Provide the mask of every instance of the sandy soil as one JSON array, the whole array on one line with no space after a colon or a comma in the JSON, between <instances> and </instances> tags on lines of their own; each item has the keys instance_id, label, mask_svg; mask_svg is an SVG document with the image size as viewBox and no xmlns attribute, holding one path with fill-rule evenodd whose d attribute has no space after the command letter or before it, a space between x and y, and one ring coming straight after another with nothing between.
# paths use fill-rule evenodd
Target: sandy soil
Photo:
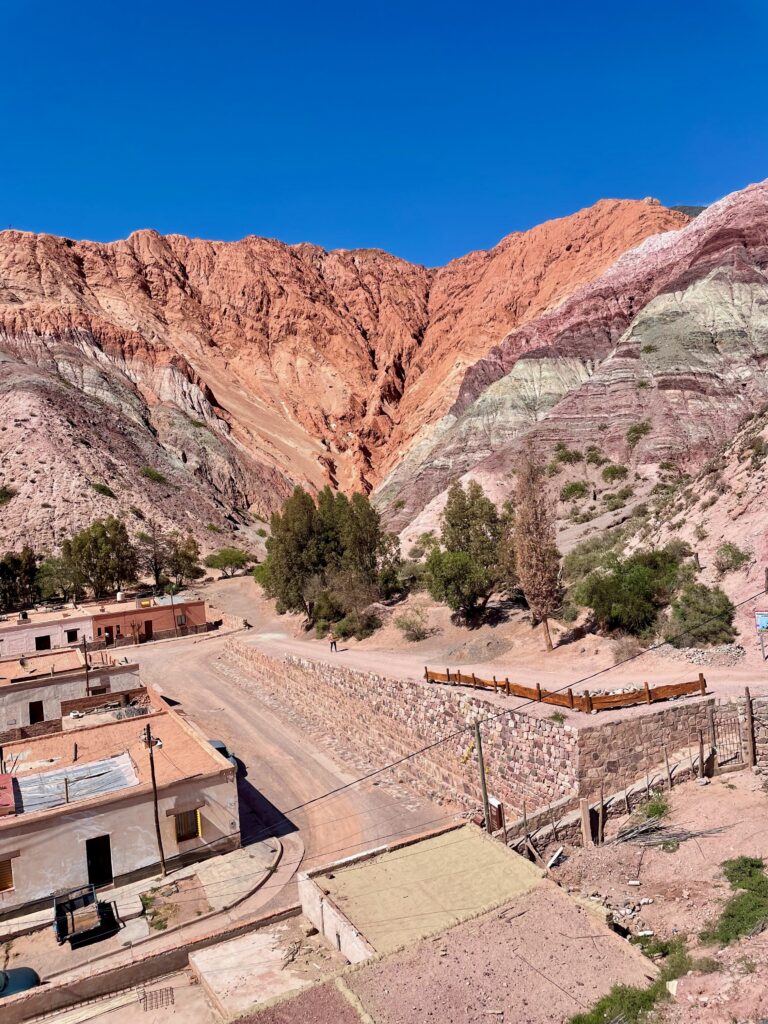
<instances>
[{"instance_id":1,"label":"sandy soil","mask_svg":"<svg viewBox=\"0 0 768 1024\"><path fill-rule=\"evenodd\" d=\"M600 691L649 681L652 685L687 681L698 677L698 667L650 653L625 666L614 666L615 640L592 635L545 652L541 627L532 628L529 613L513 609L502 613L498 622L471 629L453 623L448 609L419 594L383 612L384 626L365 641L344 640L335 656L330 654L326 640L319 640L303 629L301 615L278 615L250 576L217 581L195 591L221 609L245 617L254 628L241 638L276 657L292 654L322 662L333 660L361 670L417 680L423 679L425 666L457 669L487 677L506 677L527 685L539 682L543 688ZM703 668L709 691L719 696L741 693L749 685L753 694L768 693L768 669L761 667L708 667ZM426 640L409 644L394 624L395 616L415 604L426 609L432 633ZM525 704L527 714L549 717L551 706L532 704L483 691L485 700L511 708ZM601 721L649 713L646 705L600 713ZM577 727L592 722L582 712L565 712L567 721ZM555 626L555 635L561 635L572 627Z\"/></svg>"},{"instance_id":2,"label":"sandy soil","mask_svg":"<svg viewBox=\"0 0 768 1024\"><path fill-rule=\"evenodd\" d=\"M702 788L694 782L686 782L673 789L670 798L671 811L666 821L670 826L693 830L722 829L718 834L705 836L683 842L675 852L644 848L632 843L611 844L592 849L570 848L566 860L552 871L553 878L589 897L594 897L617 911L617 918L627 924L633 932L648 928L665 937L677 933L686 934L693 940L707 921L716 916L721 903L730 896L731 890L720 869L723 861L743 855L768 857L768 797L758 777L745 771L718 777ZM653 899L652 904L643 904L634 919L621 914L621 908L638 906L641 899ZM607 832L608 839L625 823L627 819L613 819ZM628 886L629 880L640 880L640 886Z\"/></svg>"}]
</instances>

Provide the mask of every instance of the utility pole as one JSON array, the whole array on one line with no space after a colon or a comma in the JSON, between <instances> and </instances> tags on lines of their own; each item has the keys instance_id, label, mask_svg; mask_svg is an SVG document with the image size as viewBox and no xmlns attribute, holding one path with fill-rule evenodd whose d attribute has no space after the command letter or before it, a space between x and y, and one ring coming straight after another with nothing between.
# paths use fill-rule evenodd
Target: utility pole
<instances>
[{"instance_id":1,"label":"utility pole","mask_svg":"<svg viewBox=\"0 0 768 1024\"><path fill-rule=\"evenodd\" d=\"M486 831L490 834L491 832L490 811L487 792L485 770L480 727L480 723L476 721L474 726L475 732L475 742L478 758L481 790Z\"/></svg>"},{"instance_id":2,"label":"utility pole","mask_svg":"<svg viewBox=\"0 0 768 1024\"><path fill-rule=\"evenodd\" d=\"M175 586L172 582L169 587L169 591L171 602L171 606L174 625L175 636L178 637L178 627L176 619L174 601L174 592Z\"/></svg>"},{"instance_id":3,"label":"utility pole","mask_svg":"<svg viewBox=\"0 0 768 1024\"><path fill-rule=\"evenodd\" d=\"M85 633L83 634L83 651L85 674L86 696L90 696L89 671L87 640Z\"/></svg>"},{"instance_id":4,"label":"utility pole","mask_svg":"<svg viewBox=\"0 0 768 1024\"><path fill-rule=\"evenodd\" d=\"M162 877L166 877L166 867L163 847L160 826L157 789L154 762L154 746L158 741L152 736L150 723L145 726L145 743L148 745L151 779L153 795L154 819L161 866L161 873Z\"/></svg>"}]
</instances>

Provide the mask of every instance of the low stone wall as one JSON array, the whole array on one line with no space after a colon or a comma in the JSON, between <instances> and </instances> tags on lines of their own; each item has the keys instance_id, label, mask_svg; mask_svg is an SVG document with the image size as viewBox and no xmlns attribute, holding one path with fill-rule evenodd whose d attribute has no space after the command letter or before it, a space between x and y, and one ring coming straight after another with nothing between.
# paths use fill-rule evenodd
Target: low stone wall
<instances>
[{"instance_id":1,"label":"low stone wall","mask_svg":"<svg viewBox=\"0 0 768 1024\"><path fill-rule=\"evenodd\" d=\"M234 638L225 646L225 658L244 673L239 680L246 689L255 684L258 694L299 720L304 728L327 739L328 747L345 747L345 753L378 767L453 733L499 710L468 691L376 675L292 657L279 661ZM489 793L511 808L521 809L525 800L530 810L577 794L577 731L568 726L510 711L483 725L483 744ZM395 777L432 800L455 802L474 811L481 803L478 766L472 731L468 729L395 768Z\"/></svg>"},{"instance_id":2,"label":"low stone wall","mask_svg":"<svg viewBox=\"0 0 768 1024\"><path fill-rule=\"evenodd\" d=\"M753 697L752 702L753 723L755 746L755 768L758 774L768 776L768 697Z\"/></svg>"}]
</instances>

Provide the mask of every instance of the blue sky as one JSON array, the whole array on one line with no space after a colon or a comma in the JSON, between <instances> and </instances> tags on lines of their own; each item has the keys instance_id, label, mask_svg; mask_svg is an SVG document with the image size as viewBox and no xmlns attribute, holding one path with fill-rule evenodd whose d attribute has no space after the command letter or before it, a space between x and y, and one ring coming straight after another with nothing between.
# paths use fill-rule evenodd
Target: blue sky
<instances>
[{"instance_id":1,"label":"blue sky","mask_svg":"<svg viewBox=\"0 0 768 1024\"><path fill-rule=\"evenodd\" d=\"M432 266L554 216L569 213L606 196L657 196L667 204L707 202L768 174L768 104L765 99L768 6L763 0L604 2L418 3L314 2L272 3L70 0L2 0L0 11L4 126L0 170L0 225L108 241L143 227L226 240L256 234L335 247L377 246Z\"/></svg>"}]
</instances>

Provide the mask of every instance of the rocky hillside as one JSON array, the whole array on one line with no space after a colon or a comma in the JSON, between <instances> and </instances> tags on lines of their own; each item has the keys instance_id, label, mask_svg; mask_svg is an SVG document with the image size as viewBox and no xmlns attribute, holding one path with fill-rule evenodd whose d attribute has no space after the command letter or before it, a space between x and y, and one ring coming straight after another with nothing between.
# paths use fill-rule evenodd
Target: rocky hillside
<instances>
[{"instance_id":1,"label":"rocky hillside","mask_svg":"<svg viewBox=\"0 0 768 1024\"><path fill-rule=\"evenodd\" d=\"M11 546L27 541L52 546L97 514L119 512L138 525L149 516L193 529L208 548L221 541L216 535L236 530L255 543L261 518L278 506L295 482L370 490L388 476L380 496L395 512L425 463L423 453L495 385L502 401L525 412L529 425L595 370L644 297L624 296L609 326L596 325L596 344L575 340L567 361L540 362L539 373L515 384L514 332L528 331L603 274L644 239L685 226L690 218L650 201L602 201L586 211L510 236L488 252L473 253L438 270L416 266L377 250L335 251L250 237L234 243L210 242L143 231L115 243L102 244L10 231L0 234L0 545ZM413 488L412 515L438 492L450 476L471 466L446 454L443 477ZM495 424L506 416L492 393L480 420L490 442L475 452L480 458L500 449Z\"/></svg>"},{"instance_id":2,"label":"rocky hillside","mask_svg":"<svg viewBox=\"0 0 768 1024\"><path fill-rule=\"evenodd\" d=\"M563 497L560 508L566 545L585 531L615 523L653 492L669 463L693 473L768 397L768 182L725 197L681 229L647 239L561 303L513 331L464 373L456 400L444 417L424 432L380 486L380 497L395 511L406 540L435 525L450 481L465 473L477 477L500 499L509 489L509 477L522 444L531 443L551 461L552 490Z\"/></svg>"}]
</instances>

